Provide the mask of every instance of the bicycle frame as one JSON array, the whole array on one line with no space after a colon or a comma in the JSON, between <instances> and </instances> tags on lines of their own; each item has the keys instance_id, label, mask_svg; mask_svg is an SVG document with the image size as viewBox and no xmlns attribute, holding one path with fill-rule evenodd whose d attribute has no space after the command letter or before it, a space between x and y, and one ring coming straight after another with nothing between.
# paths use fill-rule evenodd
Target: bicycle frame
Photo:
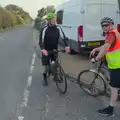
<instances>
[{"instance_id":1,"label":"bicycle frame","mask_svg":"<svg viewBox=\"0 0 120 120\"><path fill-rule=\"evenodd\" d=\"M54 50L52 51L48 51L48 55L54 54L56 58L56 60L54 64L55 65L55 69L57 69L57 67L60 63L59 62L59 57L58 53L61 52L63 52L64 54L65 50ZM57 70L55 70L55 71L52 75L54 76ZM51 62L49 66L50 68L51 70Z\"/></svg>"},{"instance_id":2,"label":"bicycle frame","mask_svg":"<svg viewBox=\"0 0 120 120\"><path fill-rule=\"evenodd\" d=\"M106 70L106 71L110 71L108 70L107 66L105 67L105 65L104 66L102 66L104 64L104 61L102 61L100 63L97 70L98 73L102 73L107 81L109 82L110 81L109 75L106 74L104 70ZM103 69L105 69L103 70ZM102 68L103 68L103 69Z\"/></svg>"},{"instance_id":3,"label":"bicycle frame","mask_svg":"<svg viewBox=\"0 0 120 120\"><path fill-rule=\"evenodd\" d=\"M101 68L104 68L102 66L104 62L102 61L101 61L99 66L98 67L97 72L98 70L98 74L100 72Z\"/></svg>"}]
</instances>

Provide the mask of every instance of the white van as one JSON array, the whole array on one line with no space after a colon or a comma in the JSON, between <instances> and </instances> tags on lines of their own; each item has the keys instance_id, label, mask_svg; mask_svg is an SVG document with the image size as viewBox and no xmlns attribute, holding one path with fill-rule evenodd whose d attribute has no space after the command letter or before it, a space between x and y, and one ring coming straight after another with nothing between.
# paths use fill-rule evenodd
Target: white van
<instances>
[{"instance_id":1,"label":"white van","mask_svg":"<svg viewBox=\"0 0 120 120\"><path fill-rule=\"evenodd\" d=\"M65 33L65 34L69 39L69 41L68 42L71 49L79 53L83 50L90 50L94 48L95 47L102 45L104 42L105 37L103 35L102 29L100 25L100 22L103 17L111 17L114 19L115 23L115 27L117 27L120 31L120 26L119 9L118 0L70 0L68 1L63 3L56 7L56 11L55 12L57 16L57 22L62 28Z\"/></svg>"}]
</instances>

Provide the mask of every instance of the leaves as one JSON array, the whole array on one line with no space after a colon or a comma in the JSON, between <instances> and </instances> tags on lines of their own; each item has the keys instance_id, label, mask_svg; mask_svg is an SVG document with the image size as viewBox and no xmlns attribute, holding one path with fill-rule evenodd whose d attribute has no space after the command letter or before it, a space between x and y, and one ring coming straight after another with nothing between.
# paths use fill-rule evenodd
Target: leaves
<instances>
[{"instance_id":1,"label":"leaves","mask_svg":"<svg viewBox=\"0 0 120 120\"><path fill-rule=\"evenodd\" d=\"M45 8L40 8L42 9L38 10L38 14L37 17L40 17L41 18L45 15L51 12L55 13L53 12L55 12L55 7L52 5L50 5Z\"/></svg>"},{"instance_id":2,"label":"leaves","mask_svg":"<svg viewBox=\"0 0 120 120\"><path fill-rule=\"evenodd\" d=\"M41 18L46 14L46 8L40 8L42 9L38 10L38 15L37 16Z\"/></svg>"},{"instance_id":3,"label":"leaves","mask_svg":"<svg viewBox=\"0 0 120 120\"><path fill-rule=\"evenodd\" d=\"M19 6L10 4L11 5L7 5L5 8L1 7L0 8L0 29L4 29L12 27L16 25L29 23L33 20L32 19L29 14L30 13L28 13L25 11L20 7Z\"/></svg>"},{"instance_id":4,"label":"leaves","mask_svg":"<svg viewBox=\"0 0 120 120\"><path fill-rule=\"evenodd\" d=\"M52 12L54 13L55 12L55 8L54 5L50 5L45 8L44 7L39 10L38 9L38 14L36 19L35 20L34 27L38 29L42 28L41 27L41 23L43 16L44 16L49 13Z\"/></svg>"}]
</instances>

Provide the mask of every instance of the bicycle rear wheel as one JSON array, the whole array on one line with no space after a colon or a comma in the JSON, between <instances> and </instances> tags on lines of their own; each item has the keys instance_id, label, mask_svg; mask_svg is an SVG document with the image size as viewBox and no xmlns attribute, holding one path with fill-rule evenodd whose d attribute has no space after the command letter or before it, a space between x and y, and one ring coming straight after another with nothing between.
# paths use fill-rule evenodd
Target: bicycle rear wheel
<instances>
[{"instance_id":1,"label":"bicycle rear wheel","mask_svg":"<svg viewBox=\"0 0 120 120\"><path fill-rule=\"evenodd\" d=\"M79 73L78 78L78 83L80 87L81 87L84 92L91 96L95 96L94 97L105 94L106 92L106 85L103 77L98 73L96 72L98 71L92 70L86 69L88 70L85 70Z\"/></svg>"},{"instance_id":2,"label":"bicycle rear wheel","mask_svg":"<svg viewBox=\"0 0 120 120\"><path fill-rule=\"evenodd\" d=\"M67 81L65 73L63 69L59 64L57 67L56 75L55 73L54 80L55 80L58 91L62 94L65 94L67 91Z\"/></svg>"}]
</instances>

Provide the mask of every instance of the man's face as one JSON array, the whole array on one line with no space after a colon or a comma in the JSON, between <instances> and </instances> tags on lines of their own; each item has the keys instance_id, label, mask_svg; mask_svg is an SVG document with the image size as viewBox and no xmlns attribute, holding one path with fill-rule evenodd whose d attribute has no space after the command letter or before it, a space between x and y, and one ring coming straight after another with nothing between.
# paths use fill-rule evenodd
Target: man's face
<instances>
[{"instance_id":1,"label":"man's face","mask_svg":"<svg viewBox=\"0 0 120 120\"><path fill-rule=\"evenodd\" d=\"M53 18L47 22L51 23L53 25L57 24L56 23L56 18Z\"/></svg>"},{"instance_id":2,"label":"man's face","mask_svg":"<svg viewBox=\"0 0 120 120\"><path fill-rule=\"evenodd\" d=\"M102 26L103 32L107 33L108 32L113 28L113 24L106 22L105 22L100 26Z\"/></svg>"}]
</instances>

